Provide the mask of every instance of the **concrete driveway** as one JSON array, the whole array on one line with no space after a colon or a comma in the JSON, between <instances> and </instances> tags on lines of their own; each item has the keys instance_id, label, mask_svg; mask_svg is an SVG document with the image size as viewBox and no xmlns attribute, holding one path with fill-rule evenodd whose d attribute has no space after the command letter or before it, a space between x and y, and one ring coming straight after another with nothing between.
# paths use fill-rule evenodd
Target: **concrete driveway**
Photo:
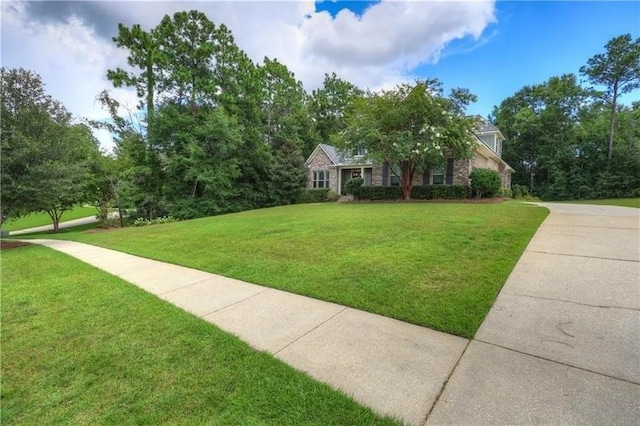
<instances>
[{"instance_id":1,"label":"concrete driveway","mask_svg":"<svg viewBox=\"0 0 640 426\"><path fill-rule=\"evenodd\" d=\"M428 418L429 424L640 424L640 210L632 208L548 203L538 203L552 212L539 229L511 274L490 312L464 354Z\"/></svg>"},{"instance_id":2,"label":"concrete driveway","mask_svg":"<svg viewBox=\"0 0 640 426\"><path fill-rule=\"evenodd\" d=\"M552 211L526 249L474 339L470 341L381 316L208 273L75 242L55 240L30 240L76 257L136 285L236 335L257 348L269 352L294 367L354 397L359 402L411 425L435 424L640 424L640 209L540 203Z\"/></svg>"}]
</instances>

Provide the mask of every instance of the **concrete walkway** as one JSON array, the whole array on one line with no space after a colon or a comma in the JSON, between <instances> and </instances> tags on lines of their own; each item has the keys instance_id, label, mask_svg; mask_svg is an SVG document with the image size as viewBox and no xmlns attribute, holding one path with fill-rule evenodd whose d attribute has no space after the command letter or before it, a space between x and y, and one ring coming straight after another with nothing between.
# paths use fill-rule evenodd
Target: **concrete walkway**
<instances>
[{"instance_id":1,"label":"concrete walkway","mask_svg":"<svg viewBox=\"0 0 640 426\"><path fill-rule=\"evenodd\" d=\"M523 254L473 341L468 340L365 312L211 274L75 242L48 240L29 240L69 254L132 283L236 335L258 349L265 350L298 369L353 396L359 402L412 425L437 424L495 424L538 423L639 424L640 409L640 209L558 204L543 204L552 211Z\"/></svg>"},{"instance_id":2,"label":"concrete walkway","mask_svg":"<svg viewBox=\"0 0 640 426\"><path fill-rule=\"evenodd\" d=\"M390 415L412 425L422 424L467 345L469 340L381 316L184 267L164 263L81 243L57 240L24 240L44 245L68 254L119 277L236 335L254 347L268 352L292 366L308 373L315 378L345 392L361 403L372 408L378 413Z\"/></svg>"},{"instance_id":3,"label":"concrete walkway","mask_svg":"<svg viewBox=\"0 0 640 426\"><path fill-rule=\"evenodd\" d=\"M457 366L428 419L429 424L640 424L640 210L631 208L547 203L539 203L552 211L532 240L511 274L488 315Z\"/></svg>"},{"instance_id":4,"label":"concrete walkway","mask_svg":"<svg viewBox=\"0 0 640 426\"><path fill-rule=\"evenodd\" d=\"M61 229L73 227L98 222L98 220L95 215L91 216L62 222L59 223L59 228ZM43 226L13 231L9 231L10 236L30 234L40 232L53 231L53 224ZM115 218L119 217L117 212L109 213L109 218Z\"/></svg>"}]
</instances>

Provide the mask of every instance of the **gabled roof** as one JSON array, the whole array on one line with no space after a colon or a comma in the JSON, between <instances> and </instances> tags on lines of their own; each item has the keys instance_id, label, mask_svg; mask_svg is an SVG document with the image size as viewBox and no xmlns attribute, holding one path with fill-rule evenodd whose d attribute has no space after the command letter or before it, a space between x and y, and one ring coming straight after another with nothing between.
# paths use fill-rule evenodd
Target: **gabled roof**
<instances>
[{"instance_id":1,"label":"gabled roof","mask_svg":"<svg viewBox=\"0 0 640 426\"><path fill-rule=\"evenodd\" d=\"M372 162L363 157L354 156L346 153L331 145L320 143L305 162L305 167L317 153L320 148L335 166L364 165L370 165Z\"/></svg>"},{"instance_id":2,"label":"gabled roof","mask_svg":"<svg viewBox=\"0 0 640 426\"><path fill-rule=\"evenodd\" d=\"M506 140L504 136L498 128L483 117L479 115L475 115L476 120L476 124L474 132L477 134L492 133L497 133L502 140Z\"/></svg>"}]
</instances>

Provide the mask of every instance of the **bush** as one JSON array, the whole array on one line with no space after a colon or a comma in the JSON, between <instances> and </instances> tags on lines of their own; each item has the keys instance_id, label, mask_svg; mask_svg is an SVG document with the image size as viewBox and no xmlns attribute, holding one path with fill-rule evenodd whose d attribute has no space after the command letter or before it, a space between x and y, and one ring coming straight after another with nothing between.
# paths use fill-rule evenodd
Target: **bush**
<instances>
[{"instance_id":1,"label":"bush","mask_svg":"<svg viewBox=\"0 0 640 426\"><path fill-rule=\"evenodd\" d=\"M498 195L502 198L513 198L513 193L511 188L501 188Z\"/></svg>"},{"instance_id":2,"label":"bush","mask_svg":"<svg viewBox=\"0 0 640 426\"><path fill-rule=\"evenodd\" d=\"M402 191L400 187L392 186L385 187L379 186L364 186L359 188L357 195L354 195L355 198L363 200L369 200L373 201L378 200L396 200L402 198Z\"/></svg>"},{"instance_id":3,"label":"bush","mask_svg":"<svg viewBox=\"0 0 640 426\"><path fill-rule=\"evenodd\" d=\"M344 183L344 192L347 194L353 195L355 199L359 199L359 193L361 189L364 182L363 178L359 177L348 180Z\"/></svg>"},{"instance_id":4,"label":"bush","mask_svg":"<svg viewBox=\"0 0 640 426\"><path fill-rule=\"evenodd\" d=\"M471 180L471 187L477 198L488 197L495 197L499 192L502 185L502 180L500 174L494 170L482 168L478 168L473 170L469 176Z\"/></svg>"},{"instance_id":5,"label":"bush","mask_svg":"<svg viewBox=\"0 0 640 426\"><path fill-rule=\"evenodd\" d=\"M529 189L526 185L513 184L511 190L512 188L512 192L513 198L521 198L530 196Z\"/></svg>"},{"instance_id":6,"label":"bush","mask_svg":"<svg viewBox=\"0 0 640 426\"><path fill-rule=\"evenodd\" d=\"M335 190L330 189L326 195L327 201L334 202L339 200L340 196Z\"/></svg>"},{"instance_id":7,"label":"bush","mask_svg":"<svg viewBox=\"0 0 640 426\"><path fill-rule=\"evenodd\" d=\"M418 199L427 200L434 199L464 199L469 197L469 187L465 185L433 185L429 186L412 186L411 199Z\"/></svg>"},{"instance_id":8,"label":"bush","mask_svg":"<svg viewBox=\"0 0 640 426\"><path fill-rule=\"evenodd\" d=\"M328 196L330 189L328 188L312 188L303 190L301 197L301 202L306 203L317 203L324 202L328 201Z\"/></svg>"}]
</instances>

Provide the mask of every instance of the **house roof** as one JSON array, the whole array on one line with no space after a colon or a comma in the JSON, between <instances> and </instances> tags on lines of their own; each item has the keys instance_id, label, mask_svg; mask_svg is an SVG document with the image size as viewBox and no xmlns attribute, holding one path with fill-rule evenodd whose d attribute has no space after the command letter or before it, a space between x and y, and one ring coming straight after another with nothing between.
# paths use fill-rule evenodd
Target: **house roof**
<instances>
[{"instance_id":1,"label":"house roof","mask_svg":"<svg viewBox=\"0 0 640 426\"><path fill-rule=\"evenodd\" d=\"M336 166L365 165L370 165L374 163L364 157L354 156L346 153L331 145L320 143L308 158L305 163L306 166L316 154L319 149L323 150L332 163Z\"/></svg>"}]
</instances>

